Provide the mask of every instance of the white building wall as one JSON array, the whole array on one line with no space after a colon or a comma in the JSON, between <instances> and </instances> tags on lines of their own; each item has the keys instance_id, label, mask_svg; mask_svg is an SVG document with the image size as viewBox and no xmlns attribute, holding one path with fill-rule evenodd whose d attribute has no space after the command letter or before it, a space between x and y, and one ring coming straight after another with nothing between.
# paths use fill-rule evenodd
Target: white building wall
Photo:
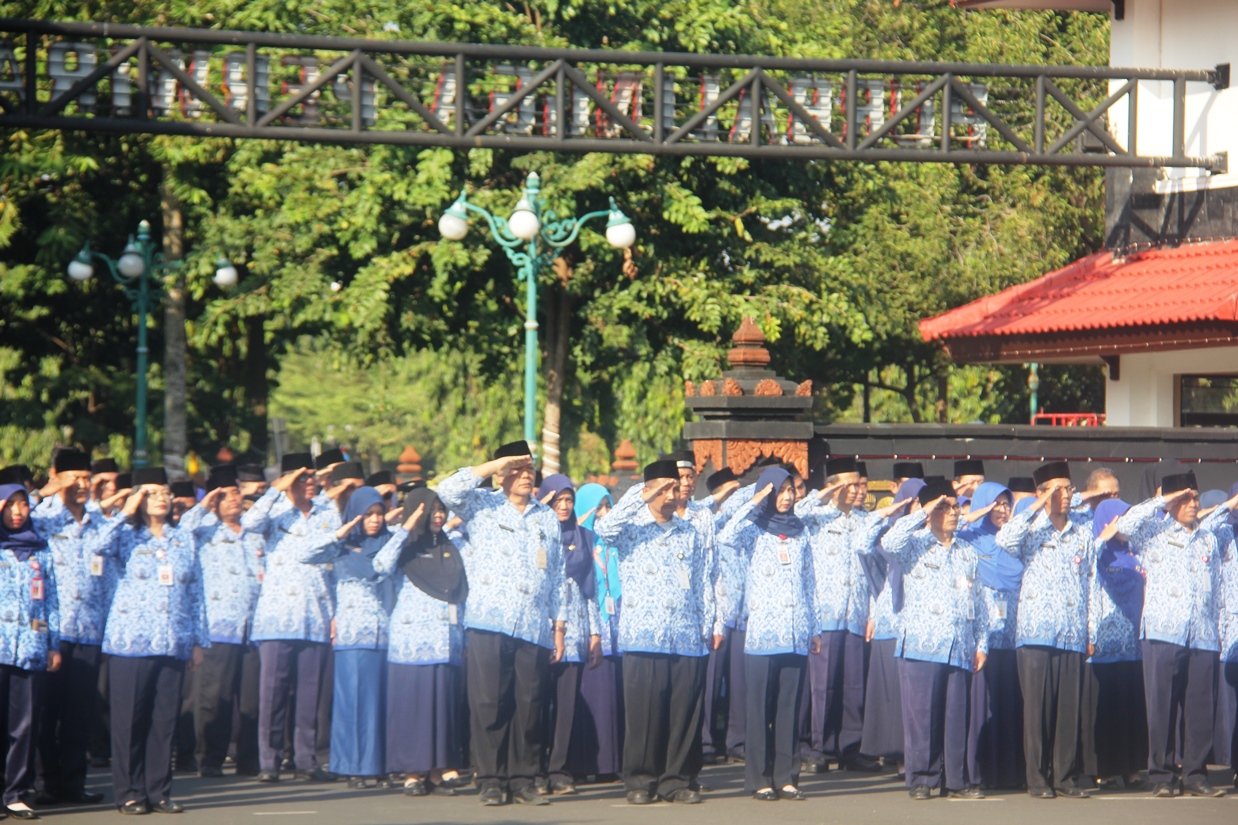
<instances>
[{"instance_id":1,"label":"white building wall","mask_svg":"<svg viewBox=\"0 0 1238 825\"><path fill-rule=\"evenodd\" d=\"M1106 379L1106 425L1111 426L1178 427L1175 408L1175 388L1178 375L1219 374L1238 374L1238 347L1220 347L1214 348L1121 355L1118 381Z\"/></svg>"},{"instance_id":2,"label":"white building wall","mask_svg":"<svg viewBox=\"0 0 1238 825\"><path fill-rule=\"evenodd\" d=\"M1120 67L1187 69L1210 69L1227 62L1238 69L1238 3L1233 0L1126 0L1125 19L1111 22L1111 66ZM1218 91L1203 83L1189 83L1186 113L1186 154L1204 156L1228 151L1233 174L1208 177L1201 170L1165 169L1166 180L1157 190L1165 192L1204 187L1238 186L1238 87ZM1172 147L1173 103L1171 82L1140 82L1138 96L1138 152L1142 155L1171 155ZM1120 144L1127 146L1128 109L1125 100L1114 105L1109 112L1110 129ZM1121 82L1111 82L1111 93L1121 86Z\"/></svg>"}]
</instances>

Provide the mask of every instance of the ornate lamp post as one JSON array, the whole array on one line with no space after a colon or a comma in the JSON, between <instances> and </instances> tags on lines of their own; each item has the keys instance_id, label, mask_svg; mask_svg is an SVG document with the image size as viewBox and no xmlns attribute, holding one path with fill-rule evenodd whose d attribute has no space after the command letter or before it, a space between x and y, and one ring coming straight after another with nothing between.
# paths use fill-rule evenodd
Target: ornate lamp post
<instances>
[{"instance_id":1,"label":"ornate lamp post","mask_svg":"<svg viewBox=\"0 0 1238 825\"><path fill-rule=\"evenodd\" d=\"M538 351L537 292L537 279L542 269L554 259L556 252L574 241L585 223L593 218L607 217L606 237L611 246L620 249L630 248L636 237L635 229L630 219L620 211L611 197L609 210L591 212L576 218L559 219L555 212L547 208L540 197L540 178L535 171L528 175L523 194L509 218L505 219L467 201L467 193L463 192L441 217L439 223L440 234L447 240L462 240L468 232L468 212L475 212L486 220L493 238L503 249L517 270L518 280L525 282L527 296L525 329L526 333L524 429L526 441L536 442L536 384Z\"/></svg>"},{"instance_id":2,"label":"ornate lamp post","mask_svg":"<svg viewBox=\"0 0 1238 825\"><path fill-rule=\"evenodd\" d=\"M71 279L81 282L89 281L94 275L93 257L103 261L114 280L124 288L138 315L137 362L137 384L134 467L145 467L148 463L147 440L147 376L148 368L147 321L150 308L151 293L159 288L159 284L152 285L150 276L154 273L161 281L164 273L180 265L180 261L168 261L155 247L150 235L150 223L144 220L139 223L136 241L132 234L118 260L91 249L88 240L67 268L67 273ZM231 287L237 282L238 274L236 268L221 256L216 263L215 283L222 287Z\"/></svg>"}]
</instances>

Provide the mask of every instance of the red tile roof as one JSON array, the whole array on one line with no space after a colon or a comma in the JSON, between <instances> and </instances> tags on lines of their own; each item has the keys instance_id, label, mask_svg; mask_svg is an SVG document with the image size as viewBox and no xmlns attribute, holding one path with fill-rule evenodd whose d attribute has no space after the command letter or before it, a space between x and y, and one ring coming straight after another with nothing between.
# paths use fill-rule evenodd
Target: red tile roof
<instances>
[{"instance_id":1,"label":"red tile roof","mask_svg":"<svg viewBox=\"0 0 1238 825\"><path fill-rule=\"evenodd\" d=\"M1026 284L1016 286L920 322L919 329L925 341L993 336L1031 336L1056 333L1107 330L1201 322L1238 322L1238 239L1148 251L1117 261L1106 251L1084 258Z\"/></svg>"}]
</instances>

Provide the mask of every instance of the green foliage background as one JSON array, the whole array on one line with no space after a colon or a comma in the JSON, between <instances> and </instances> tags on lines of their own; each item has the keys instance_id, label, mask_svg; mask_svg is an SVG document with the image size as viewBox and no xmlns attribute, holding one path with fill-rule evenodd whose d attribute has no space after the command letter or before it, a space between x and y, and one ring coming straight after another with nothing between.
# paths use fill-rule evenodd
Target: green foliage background
<instances>
[{"instance_id":1,"label":"green foliage background","mask_svg":"<svg viewBox=\"0 0 1238 825\"><path fill-rule=\"evenodd\" d=\"M576 476L604 469L618 439L631 438L642 461L675 444L683 422L682 384L719 374L731 334L744 315L755 315L771 342L774 368L793 380L814 379L818 420L860 420L866 406L873 421L934 420L943 377L949 421L1023 421L1027 414L1026 369L955 367L916 333L917 320L1041 274L1102 246L1103 175L1096 170L505 153L381 146L357 148L272 142L10 131L0 139L0 400L0 462L45 463L52 443L69 440L125 457L132 428L134 314L120 290L104 277L83 285L68 282L63 269L86 238L114 255L142 217L158 226L160 185L175 191L186 213L191 446L208 458L221 446L264 453L270 416L282 416L295 443L336 437L388 462L409 442L439 466L458 466L520 432L521 294L505 255L477 230L463 243L439 242L436 219L466 182L476 203L504 213L514 204L526 172L537 170L554 205L569 214L600 209L612 194L638 226L634 279L621 274L622 259L596 232L584 232L571 257L572 336L564 421L567 468ZM882 0L552 0L516 3L427 0L246 0L84 2L0 0L2 16L425 40L700 52L1057 64L1106 64L1109 24L1103 15L1027 12L959 13L944 0L897 4ZM1103 405L1095 369L1042 370L1041 409L1087 410ZM242 283L225 293L209 280L221 252L242 268ZM151 325L154 362L162 351L158 315ZM161 410L156 366L151 410Z\"/></svg>"}]
</instances>

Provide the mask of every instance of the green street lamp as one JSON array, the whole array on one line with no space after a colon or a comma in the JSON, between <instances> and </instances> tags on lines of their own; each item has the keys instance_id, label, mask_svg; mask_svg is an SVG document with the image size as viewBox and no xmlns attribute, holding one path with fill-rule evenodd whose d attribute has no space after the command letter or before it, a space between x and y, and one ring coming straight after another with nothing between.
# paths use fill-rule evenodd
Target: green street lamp
<instances>
[{"instance_id":1,"label":"green street lamp","mask_svg":"<svg viewBox=\"0 0 1238 825\"><path fill-rule=\"evenodd\" d=\"M554 259L556 251L573 243L584 223L594 218L607 217L606 238L612 247L622 249L630 248L636 239L635 229L630 219L619 210L612 196L609 202L609 210L595 211L576 218L559 218L555 212L547 208L540 195L540 178L535 171L528 175L523 193L510 217L505 219L469 202L465 190L439 219L439 230L444 240L461 241L469 230L468 212L478 213L486 220L492 237L503 249L517 270L518 280L525 282L527 296L525 329L526 333L524 431L526 441L535 442L536 386L538 348L538 326L536 309L537 279L542 269Z\"/></svg>"},{"instance_id":2,"label":"green street lamp","mask_svg":"<svg viewBox=\"0 0 1238 825\"><path fill-rule=\"evenodd\" d=\"M138 315L137 362L137 384L134 467L143 467L148 465L147 436L147 377L148 367L147 320L150 308L151 293L159 288L158 284L152 285L150 277L153 273L162 281L163 275L179 266L181 261L168 261L155 247L150 235L150 223L144 220L139 223L136 241L132 234L119 258L115 259L91 249L88 240L67 268L67 273L72 280L83 282L90 280L94 274L93 257L103 261L114 280L124 288ZM236 268L221 256L217 262L214 282L224 288L235 285L238 275Z\"/></svg>"}]
</instances>

